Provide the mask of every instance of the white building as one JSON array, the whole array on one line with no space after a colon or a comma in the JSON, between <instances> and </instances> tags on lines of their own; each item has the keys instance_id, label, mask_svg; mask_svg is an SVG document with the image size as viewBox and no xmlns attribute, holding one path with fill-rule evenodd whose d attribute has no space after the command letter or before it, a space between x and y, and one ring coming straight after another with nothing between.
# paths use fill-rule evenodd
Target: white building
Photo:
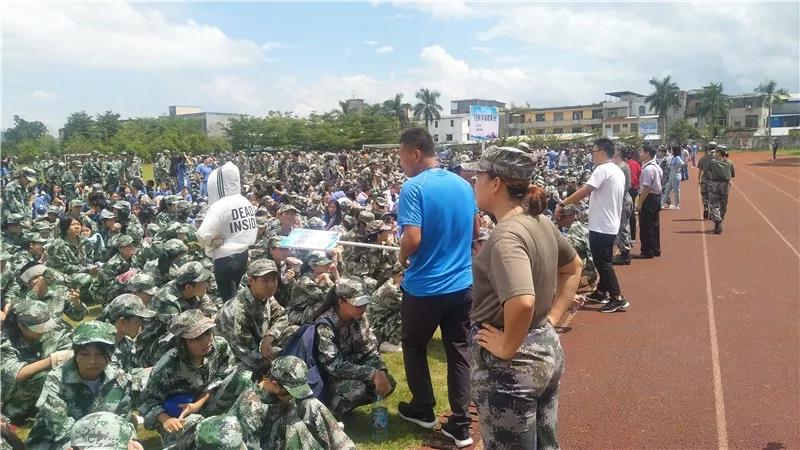
<instances>
[{"instance_id":1,"label":"white building","mask_svg":"<svg viewBox=\"0 0 800 450\"><path fill-rule=\"evenodd\" d=\"M202 108L194 106L177 106L169 106L169 116L195 120L199 122L202 129L207 136L214 137L220 137L225 136L225 129L232 118L240 118L244 116L243 114L233 113L203 112Z\"/></svg>"},{"instance_id":2,"label":"white building","mask_svg":"<svg viewBox=\"0 0 800 450\"><path fill-rule=\"evenodd\" d=\"M470 140L469 129L470 123L469 114L454 114L456 115L442 116L440 119L432 121L428 126L428 130L434 138L434 142L439 143L463 143Z\"/></svg>"}]
</instances>

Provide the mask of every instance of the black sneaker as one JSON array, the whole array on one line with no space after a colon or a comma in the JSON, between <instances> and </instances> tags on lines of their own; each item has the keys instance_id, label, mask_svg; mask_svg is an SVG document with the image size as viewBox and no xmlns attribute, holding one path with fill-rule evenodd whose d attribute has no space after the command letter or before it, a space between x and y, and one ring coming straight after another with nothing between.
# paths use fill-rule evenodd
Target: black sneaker
<instances>
[{"instance_id":1,"label":"black sneaker","mask_svg":"<svg viewBox=\"0 0 800 450\"><path fill-rule=\"evenodd\" d=\"M457 447L461 448L469 446L473 444L473 440L470 435L469 426L462 426L448 421L447 423L443 424L440 431L443 435L452 439Z\"/></svg>"},{"instance_id":2,"label":"black sneaker","mask_svg":"<svg viewBox=\"0 0 800 450\"><path fill-rule=\"evenodd\" d=\"M703 219L708 220L709 218L709 214L707 209L704 209L703 214Z\"/></svg>"},{"instance_id":3,"label":"black sneaker","mask_svg":"<svg viewBox=\"0 0 800 450\"><path fill-rule=\"evenodd\" d=\"M595 304L607 304L609 301L609 297L608 293L601 292L596 290L591 293L585 296L587 302Z\"/></svg>"},{"instance_id":4,"label":"black sneaker","mask_svg":"<svg viewBox=\"0 0 800 450\"><path fill-rule=\"evenodd\" d=\"M425 412L420 412L407 402L400 402L398 405L398 413L401 418L427 429L433 429L438 423L438 419L434 414L432 409Z\"/></svg>"},{"instance_id":5,"label":"black sneaker","mask_svg":"<svg viewBox=\"0 0 800 450\"><path fill-rule=\"evenodd\" d=\"M720 234L722 233L722 229L721 222L715 222L715 227L713 231L714 234Z\"/></svg>"},{"instance_id":6,"label":"black sneaker","mask_svg":"<svg viewBox=\"0 0 800 450\"><path fill-rule=\"evenodd\" d=\"M623 297L619 299L614 299L610 301L604 306L599 311L603 313L624 312L630 307L630 303Z\"/></svg>"},{"instance_id":7,"label":"black sneaker","mask_svg":"<svg viewBox=\"0 0 800 450\"><path fill-rule=\"evenodd\" d=\"M629 265L631 264L631 260L630 255L621 254L616 256L615 256L612 261L613 266L614 265Z\"/></svg>"}]
</instances>

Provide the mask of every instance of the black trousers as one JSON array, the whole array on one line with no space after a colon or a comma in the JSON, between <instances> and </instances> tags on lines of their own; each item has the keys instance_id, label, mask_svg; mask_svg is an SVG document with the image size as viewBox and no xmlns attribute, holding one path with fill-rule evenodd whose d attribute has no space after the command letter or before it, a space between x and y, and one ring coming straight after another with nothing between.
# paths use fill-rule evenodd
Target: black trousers
<instances>
[{"instance_id":1,"label":"black trousers","mask_svg":"<svg viewBox=\"0 0 800 450\"><path fill-rule=\"evenodd\" d=\"M597 291L608 292L612 298L621 294L620 287L614 270L613 261L613 247L616 239L616 235L589 231L589 243L594 263L598 272L599 278Z\"/></svg>"},{"instance_id":2,"label":"black trousers","mask_svg":"<svg viewBox=\"0 0 800 450\"><path fill-rule=\"evenodd\" d=\"M660 225L661 195L650 194L643 202L639 216L641 245L641 251L642 255L660 256L661 252L660 243Z\"/></svg>"},{"instance_id":3,"label":"black trousers","mask_svg":"<svg viewBox=\"0 0 800 450\"><path fill-rule=\"evenodd\" d=\"M631 212L630 221L630 227L631 241L635 241L637 237L637 221L636 214L635 210ZM634 188L630 188L629 192L631 196L632 204L635 205L636 199L638 196L638 189Z\"/></svg>"},{"instance_id":4,"label":"black trousers","mask_svg":"<svg viewBox=\"0 0 800 450\"><path fill-rule=\"evenodd\" d=\"M214 273L217 285L218 294L224 302L235 296L242 278L247 269L248 261L248 250L243 251L243 252L214 260L213 263Z\"/></svg>"},{"instance_id":5,"label":"black trousers","mask_svg":"<svg viewBox=\"0 0 800 450\"><path fill-rule=\"evenodd\" d=\"M448 398L452 415L450 419L459 425L469 426L470 376L468 338L469 318L472 302L472 290L470 288L458 292L436 296L416 297L404 291L401 306L402 329L401 333L405 373L412 398L410 403L416 410L424 411L432 408L436 405L427 358L427 347L437 327L440 327L447 361L447 374Z\"/></svg>"}]
</instances>

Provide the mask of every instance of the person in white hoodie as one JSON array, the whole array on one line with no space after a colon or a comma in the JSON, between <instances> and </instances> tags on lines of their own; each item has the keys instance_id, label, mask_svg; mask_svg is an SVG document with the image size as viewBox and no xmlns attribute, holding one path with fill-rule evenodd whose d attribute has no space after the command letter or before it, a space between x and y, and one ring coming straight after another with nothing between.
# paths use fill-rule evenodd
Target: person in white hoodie
<instances>
[{"instance_id":1,"label":"person in white hoodie","mask_svg":"<svg viewBox=\"0 0 800 450\"><path fill-rule=\"evenodd\" d=\"M211 172L208 178L208 197L210 206L197 233L198 240L206 247L206 253L212 258L218 293L224 302L233 297L242 278L246 271L248 262L248 248L255 243L258 228L255 215L255 208L241 193L239 168L231 162L227 163Z\"/></svg>"}]
</instances>

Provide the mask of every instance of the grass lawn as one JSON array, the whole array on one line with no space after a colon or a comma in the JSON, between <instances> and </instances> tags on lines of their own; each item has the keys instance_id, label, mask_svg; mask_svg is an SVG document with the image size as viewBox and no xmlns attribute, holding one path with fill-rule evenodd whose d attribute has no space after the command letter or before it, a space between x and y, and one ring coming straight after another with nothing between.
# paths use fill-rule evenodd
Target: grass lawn
<instances>
[{"instance_id":1,"label":"grass lawn","mask_svg":"<svg viewBox=\"0 0 800 450\"><path fill-rule=\"evenodd\" d=\"M142 180L146 182L148 180L153 180L155 179L154 174L153 164L149 163L145 164L142 164Z\"/></svg>"},{"instance_id":2,"label":"grass lawn","mask_svg":"<svg viewBox=\"0 0 800 450\"><path fill-rule=\"evenodd\" d=\"M791 148L787 149L778 149L778 155L791 156L800 156L800 148ZM762 152L771 154L771 150L763 149L730 149L731 151L736 152Z\"/></svg>"}]
</instances>

